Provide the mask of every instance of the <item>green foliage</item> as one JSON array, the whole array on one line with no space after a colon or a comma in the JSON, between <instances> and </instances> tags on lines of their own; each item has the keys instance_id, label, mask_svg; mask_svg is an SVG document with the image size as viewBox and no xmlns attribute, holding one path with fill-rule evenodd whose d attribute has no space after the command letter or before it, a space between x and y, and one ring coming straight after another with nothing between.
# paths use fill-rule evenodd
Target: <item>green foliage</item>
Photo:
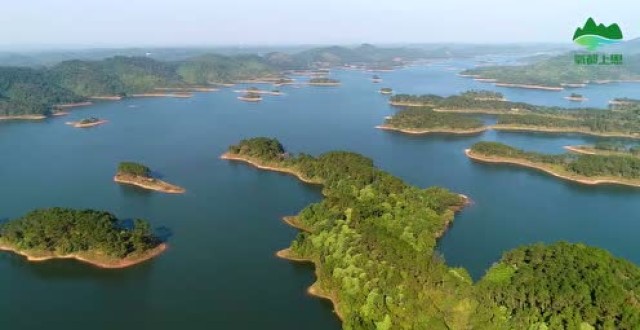
<instances>
[{"instance_id":1,"label":"green foliage","mask_svg":"<svg viewBox=\"0 0 640 330\"><path fill-rule=\"evenodd\" d=\"M70 91L49 81L45 73L41 70L27 68L7 67L0 67L0 116L39 114L45 115L49 114L53 105L58 104L76 102L83 99Z\"/></svg>"},{"instance_id":2,"label":"green foliage","mask_svg":"<svg viewBox=\"0 0 640 330\"><path fill-rule=\"evenodd\" d=\"M436 128L453 129L471 129L483 127L484 125L482 120L464 115L453 113L448 113L434 112L431 108L413 107L409 107L400 111L390 118L385 121L385 124L392 127L411 129L432 129Z\"/></svg>"},{"instance_id":3,"label":"green foliage","mask_svg":"<svg viewBox=\"0 0 640 330\"><path fill-rule=\"evenodd\" d=\"M132 162L121 162L118 166L118 173L120 173L138 176L146 177L150 177L150 169L146 166L138 163Z\"/></svg>"},{"instance_id":4,"label":"green foliage","mask_svg":"<svg viewBox=\"0 0 640 330\"><path fill-rule=\"evenodd\" d=\"M264 161L269 161L282 159L285 154L285 150L281 143L277 139L262 137L260 137L242 140L237 145L233 145L228 148L228 153L251 157L254 157Z\"/></svg>"},{"instance_id":5,"label":"green foliage","mask_svg":"<svg viewBox=\"0 0 640 330\"><path fill-rule=\"evenodd\" d=\"M631 263L615 257L603 250L582 245L561 242L547 246L540 244L521 247L506 253L497 265L494 265L477 285L479 299L483 305L504 308L514 329L525 329L534 324L544 325L551 329L575 329L591 327L597 329L636 329L640 322L640 269Z\"/></svg>"},{"instance_id":6,"label":"green foliage","mask_svg":"<svg viewBox=\"0 0 640 330\"><path fill-rule=\"evenodd\" d=\"M205 55L184 61L179 64L177 71L185 82L190 84L205 85L211 83L232 83L238 80L245 80L259 78L278 73L260 57L246 55L231 57L212 54L210 55Z\"/></svg>"},{"instance_id":7,"label":"green foliage","mask_svg":"<svg viewBox=\"0 0 640 330\"><path fill-rule=\"evenodd\" d=\"M370 159L351 152L331 152L315 157L303 154L277 160L284 150L275 139L255 138L231 147L230 152L253 156L266 155L258 159L273 166L275 158L279 167L291 168L308 178L323 181L325 200L306 207L296 219L313 232L300 234L290 247L296 256L312 259L318 263L319 280L323 289L336 293L345 317L344 327L348 329L437 329L463 321L446 319L449 314L459 315L455 308L459 302L456 292L469 290L470 282L465 272L457 274L448 271L442 260L433 251L437 240L453 217L452 208L459 207L463 201L459 196L441 188L420 189L408 185L375 167Z\"/></svg>"},{"instance_id":8,"label":"green foliage","mask_svg":"<svg viewBox=\"0 0 640 330\"><path fill-rule=\"evenodd\" d=\"M519 159L546 164L561 165L565 170L578 175L590 177L604 176L605 177L614 177L626 179L636 179L640 178L640 159L636 157L613 155L587 155L583 154L577 155L570 154L562 155L549 155L532 152L526 152L498 142L478 142L471 147L471 151L487 156L502 157Z\"/></svg>"},{"instance_id":9,"label":"green foliage","mask_svg":"<svg viewBox=\"0 0 640 330\"><path fill-rule=\"evenodd\" d=\"M313 260L316 264L320 288L338 301L338 308L344 319L343 328L349 329L546 329L588 327L629 329L629 325L638 324L638 301L639 269L631 264L612 257L604 251L566 244L549 247L522 248L508 254L488 272L478 286L473 286L468 272L461 268L449 268L435 251L436 241L453 218L453 211L464 203L461 197L441 188L418 189L375 167L372 160L358 154L341 151L329 152L316 157L304 154L283 156L284 148L276 139L253 138L231 147L228 152L252 157L252 161L294 171L305 177L323 182L324 200L307 206L295 219L310 231L299 233L290 248L295 257ZM520 156L528 154L500 144L482 143L475 148Z\"/></svg>"},{"instance_id":10,"label":"green foliage","mask_svg":"<svg viewBox=\"0 0 640 330\"><path fill-rule=\"evenodd\" d=\"M119 258L123 258L132 253L140 253L156 247L160 242L153 234L149 225L146 221L138 219L133 222L132 228L125 228L115 216L107 212L91 210L77 210L61 208L51 208L33 211L22 217L0 225L0 239L5 242L16 247L21 250L27 250L51 252L65 255L82 252L96 253Z\"/></svg>"}]
</instances>

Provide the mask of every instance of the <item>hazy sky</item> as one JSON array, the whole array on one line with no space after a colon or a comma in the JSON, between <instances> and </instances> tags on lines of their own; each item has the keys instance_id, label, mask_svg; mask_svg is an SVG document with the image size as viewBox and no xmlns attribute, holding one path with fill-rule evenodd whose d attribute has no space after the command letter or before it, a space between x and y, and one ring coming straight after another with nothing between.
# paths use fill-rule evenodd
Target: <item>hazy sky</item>
<instances>
[{"instance_id":1,"label":"hazy sky","mask_svg":"<svg viewBox=\"0 0 640 330\"><path fill-rule=\"evenodd\" d=\"M636 0L491 0L320 0L183 0L177 1L155 0L0 0L0 46L6 47L32 45L130 46L169 45L252 45L307 44L400 43L458 42L491 43L520 42L569 42L576 27L583 24L587 17L592 16L599 22L620 24L627 40L640 36L640 2Z\"/></svg>"}]
</instances>

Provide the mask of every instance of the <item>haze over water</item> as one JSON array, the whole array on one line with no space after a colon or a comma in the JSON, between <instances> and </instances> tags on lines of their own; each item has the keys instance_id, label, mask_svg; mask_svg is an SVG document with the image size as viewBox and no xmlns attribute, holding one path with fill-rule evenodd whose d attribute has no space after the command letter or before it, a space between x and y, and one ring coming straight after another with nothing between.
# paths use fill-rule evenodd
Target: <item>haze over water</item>
<instances>
[{"instance_id":1,"label":"haze over water","mask_svg":"<svg viewBox=\"0 0 640 330\"><path fill-rule=\"evenodd\" d=\"M0 253L0 312L0 329L63 329L85 327L93 329L179 328L290 329L338 329L340 325L327 302L307 296L306 289L314 280L313 267L277 259L273 253L288 246L297 233L280 220L321 199L320 188L307 185L288 175L260 171L245 165L218 159L228 146L246 137L269 136L278 138L289 151L315 154L340 149L359 152L373 159L378 166L419 187L439 185L470 196L474 203L457 215L453 226L440 242L439 249L451 266L465 266L476 279L504 252L522 244L565 240L603 247L616 255L640 264L637 234L640 230L640 189L611 186L583 186L526 169L473 163L462 152L478 140L500 141L529 150L560 153L565 145L593 143L599 139L584 136L487 132L476 136L409 136L373 129L395 111L377 91L381 87L393 87L397 93L431 93L449 96L469 89L492 89L502 91L508 99L544 105L578 106L562 98L570 93L506 89L455 76L458 69L473 65L468 61L450 61L431 66L414 67L379 74L385 82L372 85L369 73L341 71L332 74L343 82L340 88L284 87L285 96L267 97L260 104L241 103L231 89L195 95L192 99L129 99L119 102L108 102L75 110L68 116L37 123L20 122L0 123L0 219L12 219L35 208L56 206L105 209L123 218L144 218L169 235L170 250L153 261L126 270L100 270L70 260L34 264L10 253ZM165 195L117 185L111 181L119 161L141 161L168 180L187 189L185 195ZM581 105L603 107L613 97L640 98L638 84L593 85L576 91L590 99ZM110 123L88 130L73 129L63 123L91 116L108 119Z\"/></svg>"}]
</instances>

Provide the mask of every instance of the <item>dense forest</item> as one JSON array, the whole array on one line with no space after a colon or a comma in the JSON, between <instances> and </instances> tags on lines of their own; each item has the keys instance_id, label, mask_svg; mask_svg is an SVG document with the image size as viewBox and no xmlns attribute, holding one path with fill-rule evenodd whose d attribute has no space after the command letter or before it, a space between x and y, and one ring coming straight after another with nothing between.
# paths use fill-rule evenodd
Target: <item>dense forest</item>
<instances>
[{"instance_id":1,"label":"dense forest","mask_svg":"<svg viewBox=\"0 0 640 330\"><path fill-rule=\"evenodd\" d=\"M563 84L578 84L587 82L602 81L633 80L640 80L640 54L632 54L624 57L624 65L579 65L575 63L574 53L569 53L543 60L532 64L515 66L502 66L484 67L465 70L461 74L468 75L475 75L483 78L494 79L502 83L525 84L559 87ZM602 61L599 56L598 61Z\"/></svg>"},{"instance_id":2,"label":"dense forest","mask_svg":"<svg viewBox=\"0 0 640 330\"><path fill-rule=\"evenodd\" d=\"M566 244L567 254L556 259L531 257L525 247L505 255L501 264L513 267L510 261L520 257L522 266L502 274L500 266L495 266L479 284L475 286L465 268L450 268L435 250L436 240L444 233L455 212L465 202L460 196L441 188L422 189L408 185L401 180L375 167L372 160L351 152L329 152L316 157L304 154L295 155L286 152L281 143L273 138L246 139L228 149L229 153L242 155L260 163L294 170L305 178L318 180L324 184L322 201L308 206L299 213L295 221L308 230L299 234L289 249L293 257L312 260L316 264L319 287L336 301L345 329L520 329L524 325L555 325L571 311L571 320L598 328L603 324L627 325L636 320L640 309L620 302L635 301L639 293L640 270L632 264L620 261L605 253L598 253L598 260L592 260L593 250ZM565 282L562 276L541 276L535 284L548 290L533 290L534 284L526 285L531 272L560 271L572 267L572 272L585 277L586 281L574 276L568 277L572 282ZM579 286L597 293L615 289L616 295L591 296L581 293L571 294L571 286ZM564 253L562 244L534 250L543 254ZM596 261L608 267L594 274L586 274ZM549 295L557 292L559 299L548 306ZM535 301L546 308L530 305ZM597 309L603 306L610 306L610 310Z\"/></svg>"},{"instance_id":3,"label":"dense forest","mask_svg":"<svg viewBox=\"0 0 640 330\"><path fill-rule=\"evenodd\" d=\"M562 242L550 245L537 244L518 248L504 254L499 263L493 265L482 280L478 283L478 296L481 304L503 311L509 318L510 327L514 329L636 329L640 323L640 268L629 262L615 257L602 249Z\"/></svg>"},{"instance_id":4,"label":"dense forest","mask_svg":"<svg viewBox=\"0 0 640 330\"><path fill-rule=\"evenodd\" d=\"M52 208L35 210L20 218L0 224L0 241L24 251L33 251L50 252L62 255L78 253L92 253L103 254L111 257L122 258L134 253L142 253L155 247L161 242L155 237L149 225L145 220L137 219L129 225L107 212L91 210L77 210L61 208Z\"/></svg>"},{"instance_id":5,"label":"dense forest","mask_svg":"<svg viewBox=\"0 0 640 330\"><path fill-rule=\"evenodd\" d=\"M635 180L640 178L640 159L636 157L616 155L592 155L582 154L576 155L572 154L550 155L533 152L528 152L497 142L478 142L471 147L471 150L476 153L487 156L521 159L533 162L560 166L567 172L578 175L588 177L609 177Z\"/></svg>"},{"instance_id":6,"label":"dense forest","mask_svg":"<svg viewBox=\"0 0 640 330\"><path fill-rule=\"evenodd\" d=\"M464 130L481 128L485 125L482 120L461 114L436 112L427 107L409 107L398 112L390 118L385 120L385 126L396 128L409 129L441 129Z\"/></svg>"},{"instance_id":7,"label":"dense forest","mask_svg":"<svg viewBox=\"0 0 640 330\"><path fill-rule=\"evenodd\" d=\"M233 57L217 55L206 55L178 62L162 62L146 57L128 57L118 56L97 61L72 60L63 62L48 68L37 68L0 67L0 116L8 116L38 114L46 115L50 114L55 105L83 101L92 96L125 96L138 93L153 92L155 88L199 86L214 83L228 83L236 80L256 78L274 74L275 70L258 57L241 55Z\"/></svg>"}]
</instances>

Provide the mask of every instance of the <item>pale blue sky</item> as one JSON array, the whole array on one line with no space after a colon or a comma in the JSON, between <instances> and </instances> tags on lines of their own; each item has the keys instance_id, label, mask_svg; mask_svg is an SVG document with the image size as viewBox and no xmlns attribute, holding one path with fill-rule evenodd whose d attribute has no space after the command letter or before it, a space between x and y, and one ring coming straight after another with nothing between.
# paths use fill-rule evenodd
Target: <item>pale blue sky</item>
<instances>
[{"instance_id":1,"label":"pale blue sky","mask_svg":"<svg viewBox=\"0 0 640 330\"><path fill-rule=\"evenodd\" d=\"M444 42L500 43L511 42L569 42L577 25L583 24L587 17L592 16L599 22L620 24L627 40L640 36L640 3L636 0L474 0L328 0L233 0L227 1L183 0L177 1L155 0L0 0L0 46L47 45L116 46L223 45L329 44L378 43L421 43Z\"/></svg>"}]
</instances>

